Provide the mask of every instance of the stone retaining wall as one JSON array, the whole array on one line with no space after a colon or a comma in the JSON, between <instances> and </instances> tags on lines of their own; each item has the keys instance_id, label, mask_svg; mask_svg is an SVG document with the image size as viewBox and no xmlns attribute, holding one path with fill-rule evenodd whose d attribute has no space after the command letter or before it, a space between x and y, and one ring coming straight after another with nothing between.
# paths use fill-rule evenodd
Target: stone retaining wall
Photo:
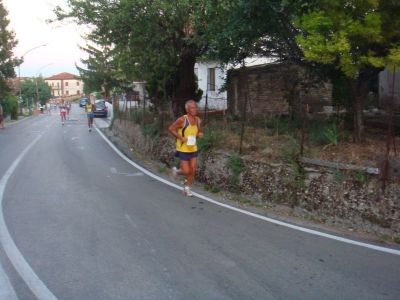
<instances>
[{"instance_id":1,"label":"stone retaining wall","mask_svg":"<svg viewBox=\"0 0 400 300\"><path fill-rule=\"evenodd\" d=\"M319 166L315 166L303 163L300 165L293 163L262 162L243 157L243 170L238 177L235 190L246 196L253 201L260 203L289 205L327 222L338 222L354 228L359 228L384 234L400 235L400 182L390 182L384 193L381 192L381 184L376 175L351 171L341 171ZM169 166L174 165L174 141L172 137L151 138L144 136L140 126L130 122L115 120L112 129L113 134L117 135L129 145L150 159L162 162ZM211 151L200 156L197 180L203 183L225 189L232 188L232 174L228 166L230 154Z\"/></svg>"}]
</instances>

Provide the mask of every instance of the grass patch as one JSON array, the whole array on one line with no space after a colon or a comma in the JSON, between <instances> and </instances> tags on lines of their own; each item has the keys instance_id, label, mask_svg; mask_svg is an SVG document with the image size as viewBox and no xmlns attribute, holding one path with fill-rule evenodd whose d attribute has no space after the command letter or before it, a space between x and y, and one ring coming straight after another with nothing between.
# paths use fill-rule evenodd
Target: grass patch
<instances>
[{"instance_id":1,"label":"grass patch","mask_svg":"<svg viewBox=\"0 0 400 300\"><path fill-rule=\"evenodd\" d=\"M356 171L354 175L354 179L358 184L363 185L367 180L367 174L363 171Z\"/></svg>"},{"instance_id":2,"label":"grass patch","mask_svg":"<svg viewBox=\"0 0 400 300\"><path fill-rule=\"evenodd\" d=\"M163 174L167 173L169 169L168 168L167 166L163 165L158 165L158 172L162 174Z\"/></svg>"},{"instance_id":3,"label":"grass patch","mask_svg":"<svg viewBox=\"0 0 400 300\"><path fill-rule=\"evenodd\" d=\"M211 192L212 193L219 193L221 190L221 188L216 185L209 184L205 184L204 186L203 184L203 188L207 191Z\"/></svg>"}]
</instances>

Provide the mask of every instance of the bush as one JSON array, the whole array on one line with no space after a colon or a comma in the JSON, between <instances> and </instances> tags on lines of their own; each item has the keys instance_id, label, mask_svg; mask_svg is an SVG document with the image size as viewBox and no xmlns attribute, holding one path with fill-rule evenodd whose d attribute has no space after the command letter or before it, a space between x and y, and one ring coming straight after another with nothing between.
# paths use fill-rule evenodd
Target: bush
<instances>
[{"instance_id":1,"label":"bush","mask_svg":"<svg viewBox=\"0 0 400 300\"><path fill-rule=\"evenodd\" d=\"M149 136L147 137L155 138L160 136L160 126L158 122L156 122L154 123L141 126L142 132L144 136Z\"/></svg>"},{"instance_id":2,"label":"bush","mask_svg":"<svg viewBox=\"0 0 400 300\"><path fill-rule=\"evenodd\" d=\"M240 174L244 171L245 167L242 158L238 155L234 155L230 157L229 158L227 164L228 169L230 170L229 183L229 189L233 191L237 191L237 187L239 179Z\"/></svg>"},{"instance_id":3,"label":"bush","mask_svg":"<svg viewBox=\"0 0 400 300\"><path fill-rule=\"evenodd\" d=\"M367 180L367 174L363 171L356 171L354 175L354 179L358 184L363 185Z\"/></svg>"},{"instance_id":4,"label":"bush","mask_svg":"<svg viewBox=\"0 0 400 300\"><path fill-rule=\"evenodd\" d=\"M333 125L330 127L325 128L324 133L325 136L330 143L331 144L336 146L338 144L339 138L339 134L337 128L335 124L331 124Z\"/></svg>"},{"instance_id":5,"label":"bush","mask_svg":"<svg viewBox=\"0 0 400 300\"><path fill-rule=\"evenodd\" d=\"M145 123L149 123L149 121L153 119L153 115L147 108L143 113L143 110L142 109L139 109L135 110L131 110L131 112L130 117L133 122L137 124L142 124L143 120L144 122Z\"/></svg>"},{"instance_id":6,"label":"bush","mask_svg":"<svg viewBox=\"0 0 400 300\"><path fill-rule=\"evenodd\" d=\"M202 139L198 139L197 144L198 148L198 152L201 154L212 149L216 144L218 140L218 134L214 131L209 130L205 130L204 132L204 136Z\"/></svg>"},{"instance_id":7,"label":"bush","mask_svg":"<svg viewBox=\"0 0 400 300\"><path fill-rule=\"evenodd\" d=\"M10 116L12 120L13 119L17 119L18 117L18 102L17 97L16 97L12 95L8 95L3 99L2 104L4 113L4 117Z\"/></svg>"}]
</instances>

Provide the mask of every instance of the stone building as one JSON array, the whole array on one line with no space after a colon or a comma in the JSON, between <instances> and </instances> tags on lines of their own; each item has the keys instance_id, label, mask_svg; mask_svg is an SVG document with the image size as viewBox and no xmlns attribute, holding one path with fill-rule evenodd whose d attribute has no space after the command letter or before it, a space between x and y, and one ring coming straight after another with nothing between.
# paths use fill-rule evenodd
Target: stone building
<instances>
[{"instance_id":1,"label":"stone building","mask_svg":"<svg viewBox=\"0 0 400 300\"><path fill-rule=\"evenodd\" d=\"M52 97L61 97L78 96L83 93L83 82L79 76L72 74L64 72L47 78L45 78L46 83L51 87L52 91Z\"/></svg>"},{"instance_id":2,"label":"stone building","mask_svg":"<svg viewBox=\"0 0 400 300\"><path fill-rule=\"evenodd\" d=\"M289 115L291 107L297 112L299 103L303 103L310 114L317 114L330 109L332 104L332 89L331 84L320 82L310 79L305 70L297 66L283 63L272 63L268 64L230 70L228 74L227 88L228 94L228 111L232 116L242 117L246 107L247 118L252 119L268 118L283 115ZM288 105L291 101L294 105Z\"/></svg>"}]
</instances>

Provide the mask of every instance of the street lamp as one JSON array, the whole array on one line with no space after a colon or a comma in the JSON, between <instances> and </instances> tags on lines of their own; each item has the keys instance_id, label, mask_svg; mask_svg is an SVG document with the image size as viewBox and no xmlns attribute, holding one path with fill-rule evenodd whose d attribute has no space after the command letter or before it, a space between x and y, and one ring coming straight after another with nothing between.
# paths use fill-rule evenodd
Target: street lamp
<instances>
[{"instance_id":1,"label":"street lamp","mask_svg":"<svg viewBox=\"0 0 400 300\"><path fill-rule=\"evenodd\" d=\"M23 62L23 60L18 66L18 76L19 94L20 101L22 104L22 97L21 80L21 69L20 67ZM34 47L25 52L21 57L22 60L26 54L27 55L30 52L38 48L47 46L47 44L43 44ZM22 115L22 108L20 105L20 112Z\"/></svg>"}]
</instances>

